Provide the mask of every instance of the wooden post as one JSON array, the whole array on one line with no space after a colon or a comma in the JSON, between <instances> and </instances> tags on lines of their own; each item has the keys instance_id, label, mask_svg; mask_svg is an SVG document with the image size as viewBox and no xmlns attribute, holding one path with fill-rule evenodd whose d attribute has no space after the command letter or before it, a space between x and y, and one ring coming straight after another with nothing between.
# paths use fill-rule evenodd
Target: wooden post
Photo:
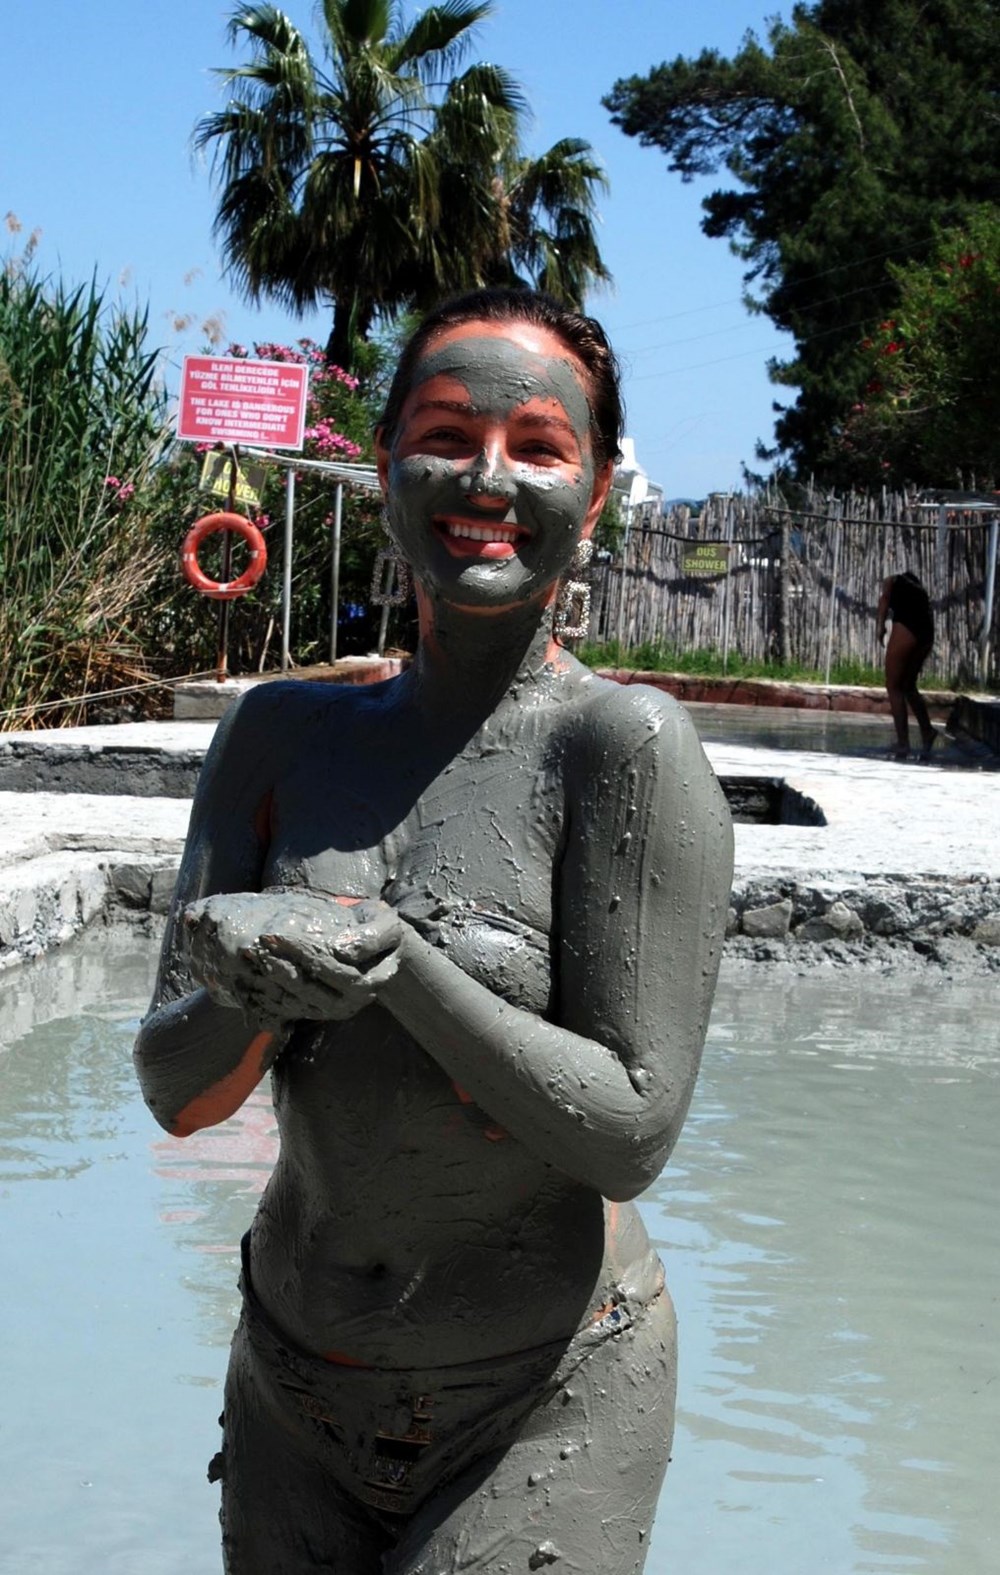
<instances>
[{"instance_id":1,"label":"wooden post","mask_svg":"<svg viewBox=\"0 0 1000 1575\"><path fill-rule=\"evenodd\" d=\"M987 686L993 617L998 544L998 536L1000 536L1000 521L996 516L989 523L987 541L986 579L985 583L983 624L979 645L980 680L984 688Z\"/></svg>"},{"instance_id":2,"label":"wooden post","mask_svg":"<svg viewBox=\"0 0 1000 1575\"><path fill-rule=\"evenodd\" d=\"M732 556L733 534L733 514L732 501L730 498L727 502L726 523L726 539L728 546L726 557L726 571L723 590L724 599L723 664L723 674L727 674L728 668L729 640L730 636L730 614L732 595L731 581L733 569Z\"/></svg>"},{"instance_id":3,"label":"wooden post","mask_svg":"<svg viewBox=\"0 0 1000 1575\"><path fill-rule=\"evenodd\" d=\"M832 660L833 628L836 604L837 585L842 528L839 518L842 505L836 504L836 513L830 522L834 532L834 548L827 630L825 673L825 684L829 686Z\"/></svg>"},{"instance_id":4,"label":"wooden post","mask_svg":"<svg viewBox=\"0 0 1000 1575\"><path fill-rule=\"evenodd\" d=\"M791 525L788 515L782 515L779 573L779 656L781 664L786 668L791 665L790 616L790 587L789 583L791 551L790 546Z\"/></svg>"}]
</instances>

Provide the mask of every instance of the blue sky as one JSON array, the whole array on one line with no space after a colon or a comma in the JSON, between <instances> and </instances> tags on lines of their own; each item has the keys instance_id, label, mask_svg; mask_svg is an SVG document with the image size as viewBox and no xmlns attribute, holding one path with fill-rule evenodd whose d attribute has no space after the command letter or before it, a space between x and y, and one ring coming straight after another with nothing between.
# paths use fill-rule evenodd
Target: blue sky
<instances>
[{"instance_id":1,"label":"blue sky","mask_svg":"<svg viewBox=\"0 0 1000 1575\"><path fill-rule=\"evenodd\" d=\"M701 236L699 203L706 187L683 185L656 150L644 150L613 126L600 101L616 79L709 46L731 54L748 28L763 33L765 18L790 9L768 0L703 0L698 6L668 0L497 0L494 18L480 27L471 58L495 60L519 78L535 113L528 142L538 152L565 135L589 139L606 168L612 188L602 203L601 246L616 285L587 303L608 329L625 365L629 426L641 462L669 496L698 496L739 484L741 461L753 462L755 440L772 436L774 390L766 377L766 360L788 346L766 319L751 317L741 305L741 265L723 242ZM0 216L11 211L24 226L20 236L1 236L10 248L38 228L40 266L74 281L96 277L149 307L154 340L165 347L170 368L203 346L202 322L221 315L228 337L245 342L327 335L326 314L296 320L272 309L251 310L223 283L211 234L215 203L209 168L191 152L191 129L202 114L222 106L222 94L210 68L234 63L224 31L231 7L216 0L55 0L38 7L15 1L4 17L4 88L0 101ZM285 10L307 31L312 24L313 0L288 0Z\"/></svg>"}]
</instances>

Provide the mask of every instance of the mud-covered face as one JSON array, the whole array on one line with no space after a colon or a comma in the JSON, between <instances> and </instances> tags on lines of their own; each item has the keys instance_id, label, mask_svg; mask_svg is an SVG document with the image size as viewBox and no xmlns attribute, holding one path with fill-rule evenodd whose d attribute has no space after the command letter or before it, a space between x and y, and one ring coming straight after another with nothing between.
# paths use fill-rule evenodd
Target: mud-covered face
<instances>
[{"instance_id":1,"label":"mud-covered face","mask_svg":"<svg viewBox=\"0 0 1000 1575\"><path fill-rule=\"evenodd\" d=\"M607 490L610 466L596 476L590 436L590 408L581 367L556 334L526 324L477 322L457 327L434 339L418 363L390 448L379 442L379 460L392 535L425 589L457 604L486 609L546 596L567 568L579 539L593 529Z\"/></svg>"}]
</instances>

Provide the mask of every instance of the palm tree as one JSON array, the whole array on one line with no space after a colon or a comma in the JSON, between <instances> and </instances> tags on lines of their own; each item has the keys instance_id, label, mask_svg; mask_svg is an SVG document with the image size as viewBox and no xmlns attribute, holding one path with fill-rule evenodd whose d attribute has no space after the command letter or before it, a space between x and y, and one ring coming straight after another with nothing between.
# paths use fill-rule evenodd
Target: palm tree
<instances>
[{"instance_id":1,"label":"palm tree","mask_svg":"<svg viewBox=\"0 0 1000 1575\"><path fill-rule=\"evenodd\" d=\"M530 159L511 149L495 181L495 196L504 221L505 251L512 273L579 310L588 289L598 282L609 282L611 277L600 256L595 227L594 191L607 189L607 179L601 166L594 160L589 143L569 138L559 141L538 158Z\"/></svg>"},{"instance_id":2,"label":"palm tree","mask_svg":"<svg viewBox=\"0 0 1000 1575\"><path fill-rule=\"evenodd\" d=\"M537 158L526 157L520 145L520 116L497 112L488 127L478 128L470 109L479 88L476 68L452 84L437 112L427 144L439 172L440 218L423 238L423 268L412 301L421 308L432 305L443 292L477 284L522 284L544 289L566 305L579 310L590 287L610 280L597 243L595 192L607 189L607 179L588 142L566 137Z\"/></svg>"},{"instance_id":3,"label":"palm tree","mask_svg":"<svg viewBox=\"0 0 1000 1575\"><path fill-rule=\"evenodd\" d=\"M195 131L196 146L212 149L222 186L215 226L227 271L252 303L268 296L297 311L332 301L335 315L327 354L349 368L356 340L366 338L375 319L482 282L526 277L578 304L589 281L608 278L594 237L592 188L604 179L586 144L566 141L535 162L523 158L518 145L524 98L506 71L483 63L456 74L476 24L491 14L491 4L452 0L425 9L405 28L398 0L321 0L324 58L318 63L301 33L274 5L249 6L232 14L228 36L251 47L249 63L219 72L233 93L224 111L204 117Z\"/></svg>"}]
</instances>

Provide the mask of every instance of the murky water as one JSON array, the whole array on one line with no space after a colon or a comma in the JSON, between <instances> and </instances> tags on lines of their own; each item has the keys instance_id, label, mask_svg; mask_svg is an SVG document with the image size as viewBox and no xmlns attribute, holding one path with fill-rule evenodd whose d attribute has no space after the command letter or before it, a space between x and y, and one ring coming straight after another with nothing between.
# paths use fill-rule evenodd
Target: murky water
<instances>
[{"instance_id":1,"label":"murky water","mask_svg":"<svg viewBox=\"0 0 1000 1575\"><path fill-rule=\"evenodd\" d=\"M792 708L694 703L687 706L702 742L820 753L883 760L894 742L891 718L861 714ZM938 722L939 736L930 759L936 768L968 770L997 770L998 762L982 747L969 740L957 741L944 733ZM910 718L910 746L915 752L920 744L918 728Z\"/></svg>"},{"instance_id":2,"label":"murky water","mask_svg":"<svg viewBox=\"0 0 1000 1575\"><path fill-rule=\"evenodd\" d=\"M806 980L735 972L723 978L697 1098L670 1168L641 1206L667 1262L683 1338L678 1435L648 1561L650 1575L988 1575L1000 1565L1000 1254L998 1250L1000 1024L982 983L959 987L838 974ZM128 1057L136 1019L149 994L150 954L93 934L58 956L0 978L0 1573L16 1575L219 1575L215 1496L204 1467L216 1447L220 1388L236 1308L236 1247L272 1160L274 1131L263 1094L230 1124L181 1144L162 1138L138 1098Z\"/></svg>"}]
</instances>

